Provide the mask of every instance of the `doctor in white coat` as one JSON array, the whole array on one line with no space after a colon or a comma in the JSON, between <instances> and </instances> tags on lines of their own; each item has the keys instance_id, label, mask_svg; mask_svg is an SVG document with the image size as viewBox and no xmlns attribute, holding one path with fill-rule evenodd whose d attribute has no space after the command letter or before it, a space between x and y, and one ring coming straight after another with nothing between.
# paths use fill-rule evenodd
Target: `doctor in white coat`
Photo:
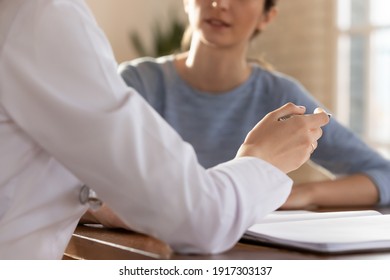
<instances>
[{"instance_id":1,"label":"doctor in white coat","mask_svg":"<svg viewBox=\"0 0 390 280\"><path fill-rule=\"evenodd\" d=\"M117 67L110 46L84 2L79 0L0 0L0 259L60 259L80 217L88 208L79 195L84 184L93 188L101 199L110 205L127 226L165 241L175 250L181 253L215 253L230 249L249 226L280 206L288 196L292 183L285 173L297 168L308 159L322 133L321 127L328 122L327 114L304 115L305 108L289 104L269 114L248 135L234 160L206 170L199 165L192 147L186 143L143 100L134 90L126 86L116 72ZM283 115L295 115L284 121L277 121Z\"/></svg>"}]
</instances>

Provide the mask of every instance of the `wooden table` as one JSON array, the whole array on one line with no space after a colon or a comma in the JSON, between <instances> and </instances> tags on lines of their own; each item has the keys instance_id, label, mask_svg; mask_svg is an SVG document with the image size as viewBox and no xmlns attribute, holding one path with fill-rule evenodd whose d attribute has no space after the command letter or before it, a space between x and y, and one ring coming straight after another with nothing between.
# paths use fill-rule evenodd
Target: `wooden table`
<instances>
[{"instance_id":1,"label":"wooden table","mask_svg":"<svg viewBox=\"0 0 390 280\"><path fill-rule=\"evenodd\" d=\"M238 243L230 250L221 254L213 255L180 255L173 252L169 246L162 242L151 237L137 233L118 229L107 229L94 225L89 226L83 225L79 225L74 233L65 253L64 259L81 259L104 260L114 259L115 260L131 259L142 260L146 259L203 260L207 259L222 260L230 260L228 259L242 260L246 259L251 260L255 259L262 260L313 260L317 259L322 260L326 259L339 260L371 260L390 259L390 251L347 254L319 254L303 252L298 251L241 242ZM390 213L390 207L383 209L376 209L383 213Z\"/></svg>"}]
</instances>

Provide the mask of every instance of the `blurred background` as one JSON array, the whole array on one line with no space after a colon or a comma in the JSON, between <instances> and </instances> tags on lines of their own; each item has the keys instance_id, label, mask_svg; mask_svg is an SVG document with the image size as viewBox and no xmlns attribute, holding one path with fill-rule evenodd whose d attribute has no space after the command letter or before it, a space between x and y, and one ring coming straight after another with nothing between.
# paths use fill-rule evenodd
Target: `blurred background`
<instances>
[{"instance_id":1,"label":"blurred background","mask_svg":"<svg viewBox=\"0 0 390 280\"><path fill-rule=\"evenodd\" d=\"M390 0L279 0L279 13L276 19L263 34L252 42L251 57L262 57L274 66L276 70L287 74L297 79L341 121L386 157L390 159ZM112 45L117 61L121 62L145 55L156 56L169 52L177 46L182 30L186 25L186 16L183 10L182 0L86 0L101 27L108 37Z\"/></svg>"}]
</instances>

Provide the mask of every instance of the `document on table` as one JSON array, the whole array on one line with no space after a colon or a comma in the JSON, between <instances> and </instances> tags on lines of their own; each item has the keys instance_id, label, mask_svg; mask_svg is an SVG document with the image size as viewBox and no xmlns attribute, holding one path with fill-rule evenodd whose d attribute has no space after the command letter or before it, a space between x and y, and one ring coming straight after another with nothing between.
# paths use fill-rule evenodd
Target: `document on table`
<instances>
[{"instance_id":1,"label":"document on table","mask_svg":"<svg viewBox=\"0 0 390 280\"><path fill-rule=\"evenodd\" d=\"M263 244L270 244L295 249L305 250L323 253L342 253L373 250L390 250L390 215L383 215L376 211L348 211L334 212L284 211L277 211L265 218L263 222L254 225L248 229L243 238L259 242Z\"/></svg>"}]
</instances>

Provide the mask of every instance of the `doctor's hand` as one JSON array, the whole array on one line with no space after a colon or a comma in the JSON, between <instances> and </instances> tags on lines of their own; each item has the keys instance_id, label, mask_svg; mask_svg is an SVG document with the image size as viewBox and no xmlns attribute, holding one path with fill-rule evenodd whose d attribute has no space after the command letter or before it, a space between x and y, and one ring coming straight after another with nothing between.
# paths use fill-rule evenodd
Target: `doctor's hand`
<instances>
[{"instance_id":1,"label":"doctor's hand","mask_svg":"<svg viewBox=\"0 0 390 280\"><path fill-rule=\"evenodd\" d=\"M284 172L287 173L296 169L308 160L317 146L317 141L322 135L322 131L321 127L325 125L329 122L329 117L323 110L319 110L314 114L304 114L306 108L289 103L276 110L269 113L249 132L244 142L239 149L236 157L242 157L246 156L257 157L270 163Z\"/></svg>"}]
</instances>

